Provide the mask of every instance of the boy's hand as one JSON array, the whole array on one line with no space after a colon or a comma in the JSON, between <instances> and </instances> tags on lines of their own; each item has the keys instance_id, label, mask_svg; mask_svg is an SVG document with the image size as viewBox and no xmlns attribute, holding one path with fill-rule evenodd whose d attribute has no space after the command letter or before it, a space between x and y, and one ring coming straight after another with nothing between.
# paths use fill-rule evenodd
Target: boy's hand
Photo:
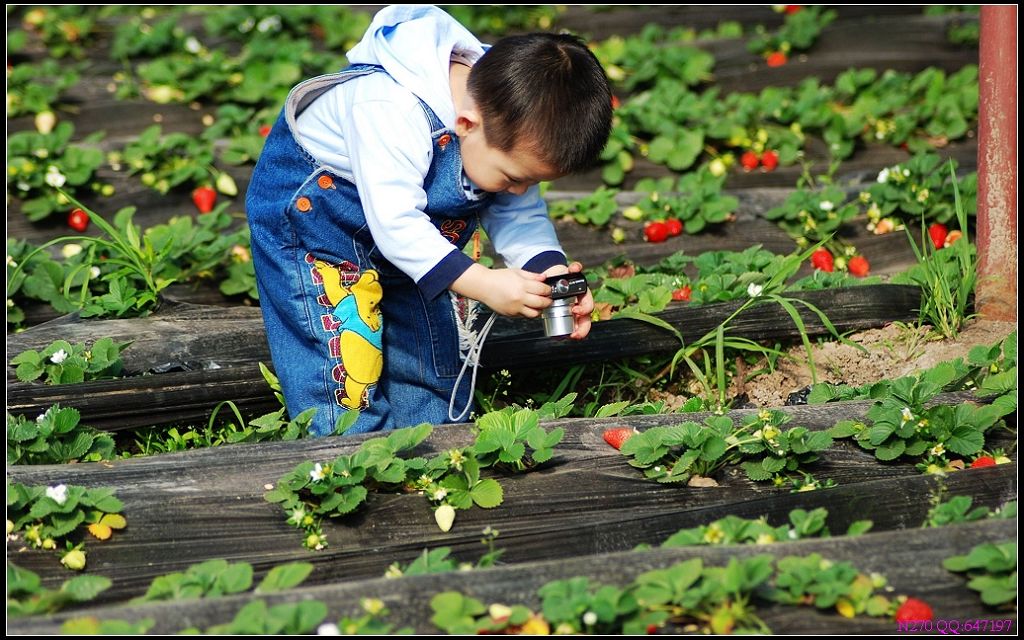
<instances>
[{"instance_id":1,"label":"boy's hand","mask_svg":"<svg viewBox=\"0 0 1024 640\"><path fill-rule=\"evenodd\" d=\"M589 333L592 323L591 315L594 309L595 305L592 293L588 287L585 294L578 296L576 304L570 309L575 321L575 328L569 337L573 339L584 339ZM580 273L583 269L583 265L578 262L573 262L567 266L557 265L548 268L543 274L543 278L568 273Z\"/></svg>"},{"instance_id":2,"label":"boy's hand","mask_svg":"<svg viewBox=\"0 0 1024 640\"><path fill-rule=\"evenodd\" d=\"M550 296L550 286L544 283L544 275L516 269L489 269L478 264L474 264L461 276L453 282L450 288L461 295L480 301L496 312L502 315L535 318L539 317L543 309L552 303Z\"/></svg>"}]
</instances>

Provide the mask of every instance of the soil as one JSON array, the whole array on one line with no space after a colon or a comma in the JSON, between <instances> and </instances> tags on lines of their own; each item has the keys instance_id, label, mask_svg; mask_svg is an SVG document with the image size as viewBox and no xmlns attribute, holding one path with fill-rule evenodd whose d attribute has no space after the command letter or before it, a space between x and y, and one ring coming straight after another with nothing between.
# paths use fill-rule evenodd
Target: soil
<instances>
[{"instance_id":1,"label":"soil","mask_svg":"<svg viewBox=\"0 0 1024 640\"><path fill-rule=\"evenodd\" d=\"M971 348L980 345L991 345L1000 341L1017 328L1015 323L975 320L968 323L956 340L944 340L931 333L929 326L919 327L898 323L850 335L849 340L864 349L834 341L811 345L819 382L842 383L857 386L882 380L898 378L955 358L966 357ZM743 379L766 362L754 367L739 363L745 375L735 376L727 396L739 399L733 406L775 407L794 403L791 394L799 394L812 384L811 370L807 364L805 348L798 346L789 350L786 358L779 358L774 372L759 375L744 383ZM652 390L651 400L663 399L670 406L684 402L685 397Z\"/></svg>"}]
</instances>

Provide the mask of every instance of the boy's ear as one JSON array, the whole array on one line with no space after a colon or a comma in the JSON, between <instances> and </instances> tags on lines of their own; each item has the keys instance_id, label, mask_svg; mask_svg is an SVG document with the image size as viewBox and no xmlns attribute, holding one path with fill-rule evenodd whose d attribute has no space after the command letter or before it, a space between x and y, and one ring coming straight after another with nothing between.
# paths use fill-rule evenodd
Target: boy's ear
<instances>
[{"instance_id":1,"label":"boy's ear","mask_svg":"<svg viewBox=\"0 0 1024 640\"><path fill-rule=\"evenodd\" d=\"M482 117L478 110L473 107L465 107L457 111L455 126L456 136L463 137L476 130L482 126Z\"/></svg>"}]
</instances>

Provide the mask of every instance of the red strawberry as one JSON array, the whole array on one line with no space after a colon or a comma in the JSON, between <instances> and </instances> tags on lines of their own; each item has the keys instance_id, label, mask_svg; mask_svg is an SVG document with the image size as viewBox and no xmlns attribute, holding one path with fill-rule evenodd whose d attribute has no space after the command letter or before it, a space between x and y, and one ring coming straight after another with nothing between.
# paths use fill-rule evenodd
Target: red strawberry
<instances>
[{"instance_id":1,"label":"red strawberry","mask_svg":"<svg viewBox=\"0 0 1024 640\"><path fill-rule=\"evenodd\" d=\"M657 633L658 629L659 629L658 625L654 624L650 624L647 626L646 633L649 635Z\"/></svg>"},{"instance_id":2,"label":"red strawberry","mask_svg":"<svg viewBox=\"0 0 1024 640\"><path fill-rule=\"evenodd\" d=\"M947 227L941 223L934 223L928 227L928 233L932 243L936 249L941 249L945 244L948 233Z\"/></svg>"},{"instance_id":3,"label":"red strawberry","mask_svg":"<svg viewBox=\"0 0 1024 640\"><path fill-rule=\"evenodd\" d=\"M675 218L668 218L665 222L670 237L674 237L680 235L683 230L683 225L679 219Z\"/></svg>"},{"instance_id":4,"label":"red strawberry","mask_svg":"<svg viewBox=\"0 0 1024 640\"><path fill-rule=\"evenodd\" d=\"M776 151L767 150L762 154L760 159L763 170L769 172L774 170L778 165L778 155Z\"/></svg>"},{"instance_id":5,"label":"red strawberry","mask_svg":"<svg viewBox=\"0 0 1024 640\"><path fill-rule=\"evenodd\" d=\"M745 171L750 171L758 167L759 161L758 155L752 151L746 151L741 155L740 162Z\"/></svg>"},{"instance_id":6,"label":"red strawberry","mask_svg":"<svg viewBox=\"0 0 1024 640\"><path fill-rule=\"evenodd\" d=\"M933 619L933 612L931 608L927 603L915 598L908 598L897 610L895 618L897 622L929 621Z\"/></svg>"},{"instance_id":7,"label":"red strawberry","mask_svg":"<svg viewBox=\"0 0 1024 640\"><path fill-rule=\"evenodd\" d=\"M766 55L766 64L770 67L779 67L784 65L787 63L788 59L787 55L779 50Z\"/></svg>"},{"instance_id":8,"label":"red strawberry","mask_svg":"<svg viewBox=\"0 0 1024 640\"><path fill-rule=\"evenodd\" d=\"M994 458L990 456L980 456L971 463L970 468L978 468L994 466L997 464Z\"/></svg>"},{"instance_id":9,"label":"red strawberry","mask_svg":"<svg viewBox=\"0 0 1024 640\"><path fill-rule=\"evenodd\" d=\"M604 431L603 437L606 442L617 450L621 449L622 445L635 434L638 433L635 428L627 427L620 427L618 428L608 429Z\"/></svg>"},{"instance_id":10,"label":"red strawberry","mask_svg":"<svg viewBox=\"0 0 1024 640\"><path fill-rule=\"evenodd\" d=\"M90 221L87 213L80 208L74 208L69 214L67 221L68 226L79 233L85 232L88 226Z\"/></svg>"},{"instance_id":11,"label":"red strawberry","mask_svg":"<svg viewBox=\"0 0 1024 640\"><path fill-rule=\"evenodd\" d=\"M868 260L862 256L853 256L848 262L847 266L850 273L858 277L863 277L867 276L870 270L870 266Z\"/></svg>"},{"instance_id":12,"label":"red strawberry","mask_svg":"<svg viewBox=\"0 0 1024 640\"><path fill-rule=\"evenodd\" d=\"M689 301L691 298L692 290L690 285L685 285L682 287L677 289L672 292L672 299L676 301Z\"/></svg>"},{"instance_id":13,"label":"red strawberry","mask_svg":"<svg viewBox=\"0 0 1024 640\"><path fill-rule=\"evenodd\" d=\"M613 93L611 100L611 105L613 109L617 109L620 107L621 103L620 99L615 95Z\"/></svg>"},{"instance_id":14,"label":"red strawberry","mask_svg":"<svg viewBox=\"0 0 1024 640\"><path fill-rule=\"evenodd\" d=\"M646 225L644 229L644 233L645 237L648 242L657 243L663 242L669 237L669 227L663 222L653 222Z\"/></svg>"},{"instance_id":15,"label":"red strawberry","mask_svg":"<svg viewBox=\"0 0 1024 640\"><path fill-rule=\"evenodd\" d=\"M785 5L784 12L789 15L796 13L802 10L803 6L801 5Z\"/></svg>"},{"instance_id":16,"label":"red strawberry","mask_svg":"<svg viewBox=\"0 0 1024 640\"><path fill-rule=\"evenodd\" d=\"M269 135L271 131L271 127L265 124L260 126L258 131L260 136L265 137Z\"/></svg>"},{"instance_id":17,"label":"red strawberry","mask_svg":"<svg viewBox=\"0 0 1024 640\"><path fill-rule=\"evenodd\" d=\"M192 199L199 212L204 214L211 212L216 201L217 195L216 191L211 186L202 186L195 189L192 193Z\"/></svg>"},{"instance_id":18,"label":"red strawberry","mask_svg":"<svg viewBox=\"0 0 1024 640\"><path fill-rule=\"evenodd\" d=\"M831 253L827 249L821 248L812 253L811 259L811 264L815 269L827 272L834 272L834 259Z\"/></svg>"},{"instance_id":19,"label":"red strawberry","mask_svg":"<svg viewBox=\"0 0 1024 640\"><path fill-rule=\"evenodd\" d=\"M946 238L943 246L948 247L958 240L962 237L962 232L957 230L949 232Z\"/></svg>"}]
</instances>

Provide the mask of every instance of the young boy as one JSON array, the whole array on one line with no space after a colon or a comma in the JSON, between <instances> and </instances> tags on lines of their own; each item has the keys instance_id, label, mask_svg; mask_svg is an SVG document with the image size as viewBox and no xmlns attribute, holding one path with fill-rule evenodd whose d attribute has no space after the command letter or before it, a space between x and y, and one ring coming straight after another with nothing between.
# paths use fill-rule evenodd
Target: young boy
<instances>
[{"instance_id":1,"label":"young boy","mask_svg":"<svg viewBox=\"0 0 1024 640\"><path fill-rule=\"evenodd\" d=\"M347 54L352 65L341 72L307 80L293 89L254 170L246 201L261 306L273 360L291 416L316 406L311 431L322 436L333 432L336 420L347 410L362 411L351 433L448 421L449 399L461 367L460 334L464 350L468 321L464 297L481 302L498 314L536 318L551 301L544 277L583 269L566 261L536 185L590 166L605 145L611 127L611 92L600 64L581 41L568 35L540 34L505 38L488 50L456 21L435 6L388 7L377 14L361 42ZM479 220L509 268L489 270L462 253ZM588 292L573 305L575 339L588 334L593 300ZM470 403L468 385L459 385L456 407Z\"/></svg>"}]
</instances>

